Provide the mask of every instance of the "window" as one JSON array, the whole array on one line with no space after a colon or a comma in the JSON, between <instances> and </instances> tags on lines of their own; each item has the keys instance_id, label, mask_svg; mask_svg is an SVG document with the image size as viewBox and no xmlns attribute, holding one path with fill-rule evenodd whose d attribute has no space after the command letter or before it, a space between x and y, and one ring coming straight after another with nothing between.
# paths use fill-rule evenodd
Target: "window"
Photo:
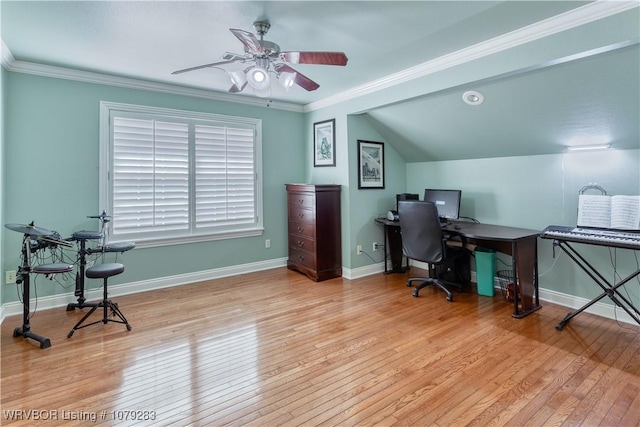
<instances>
[{"instance_id":1,"label":"window","mask_svg":"<svg viewBox=\"0 0 640 427\"><path fill-rule=\"evenodd\" d=\"M109 233L109 241L135 240L139 246L146 246L258 235L262 233L261 120L211 114L101 102L101 142L100 203L104 210L112 215Z\"/></svg>"}]
</instances>

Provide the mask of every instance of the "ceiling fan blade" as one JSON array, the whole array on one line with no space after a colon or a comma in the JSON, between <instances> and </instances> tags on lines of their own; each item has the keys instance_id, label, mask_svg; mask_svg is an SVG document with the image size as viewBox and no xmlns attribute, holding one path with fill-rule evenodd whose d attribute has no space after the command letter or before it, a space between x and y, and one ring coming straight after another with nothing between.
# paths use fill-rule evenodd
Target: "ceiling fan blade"
<instances>
[{"instance_id":1,"label":"ceiling fan blade","mask_svg":"<svg viewBox=\"0 0 640 427\"><path fill-rule=\"evenodd\" d=\"M243 44L248 52L259 54L263 53L264 51L263 47L253 33L238 29L229 29Z\"/></svg>"},{"instance_id":2,"label":"ceiling fan blade","mask_svg":"<svg viewBox=\"0 0 640 427\"><path fill-rule=\"evenodd\" d=\"M225 53L222 57L223 60L234 61L246 62L249 58L243 55L238 54L231 52L225 52Z\"/></svg>"},{"instance_id":3,"label":"ceiling fan blade","mask_svg":"<svg viewBox=\"0 0 640 427\"><path fill-rule=\"evenodd\" d=\"M311 91L315 90L319 88L319 84L307 77L285 64L275 64L274 67L278 73L284 72L295 73L294 82L301 87L307 91Z\"/></svg>"},{"instance_id":4,"label":"ceiling fan blade","mask_svg":"<svg viewBox=\"0 0 640 427\"><path fill-rule=\"evenodd\" d=\"M293 51L289 51L287 52L280 52L280 58L286 62L296 64L308 64L331 65L346 66L348 59L344 52L315 52Z\"/></svg>"},{"instance_id":5,"label":"ceiling fan blade","mask_svg":"<svg viewBox=\"0 0 640 427\"><path fill-rule=\"evenodd\" d=\"M228 61L224 61L213 63L207 64L189 68L184 69L172 72L173 75L201 69L210 67L214 67L220 65L222 65L232 63L237 61L235 60L226 60Z\"/></svg>"}]
</instances>

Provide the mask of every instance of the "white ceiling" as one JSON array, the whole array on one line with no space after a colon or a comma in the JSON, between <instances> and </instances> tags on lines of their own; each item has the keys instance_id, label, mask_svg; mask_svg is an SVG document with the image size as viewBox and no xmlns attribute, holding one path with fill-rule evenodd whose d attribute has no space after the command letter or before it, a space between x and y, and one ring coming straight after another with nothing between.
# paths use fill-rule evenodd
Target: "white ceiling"
<instances>
[{"instance_id":1,"label":"white ceiling","mask_svg":"<svg viewBox=\"0 0 640 427\"><path fill-rule=\"evenodd\" d=\"M170 74L176 70L218 61L225 52L242 53L242 45L229 31L230 27L254 32L252 22L267 19L272 27L265 39L278 43L282 50L344 51L349 59L348 66L292 65L296 69L321 85L318 90L309 93L296 86L287 92L278 85L272 85L272 100L309 106L385 79L412 68L583 6L589 2L569 1L169 1L1 1L0 6L4 64L8 69L28 67L33 63L225 93L232 85L223 69L210 68L177 75ZM520 150L512 148L513 134L526 129L526 135L531 141L567 130L568 110L577 108L572 100L579 99L590 117L598 117L599 93L620 92L621 83L612 85L597 75L616 71L607 55L631 68L631 73L617 73L632 90L638 90L637 39L632 47L581 60L494 80L479 81L473 89L486 90L487 100L481 109L471 110L461 102L458 88L369 111L367 117L382 134L398 141L398 151L412 161L438 160L481 156L535 154L552 151L552 147L537 144L535 149ZM615 116L612 126L625 127L628 116L638 113L637 97L623 101L608 95L602 103L603 113ZM475 140L484 142L484 154L472 154L468 133L451 121L462 119L477 131ZM544 99L542 91L556 98L560 89L564 101L556 102L557 110L550 110L546 101L524 102L533 93ZM586 98L580 85L566 85L567 73L574 73L585 86L597 85L598 90ZM495 118L515 111L522 120L508 120L508 125L496 131ZM619 130L637 143L639 131L635 129ZM494 102L501 97L511 100L508 104ZM253 97L248 88L245 93L232 96ZM555 112L566 111L564 119Z\"/></svg>"}]
</instances>

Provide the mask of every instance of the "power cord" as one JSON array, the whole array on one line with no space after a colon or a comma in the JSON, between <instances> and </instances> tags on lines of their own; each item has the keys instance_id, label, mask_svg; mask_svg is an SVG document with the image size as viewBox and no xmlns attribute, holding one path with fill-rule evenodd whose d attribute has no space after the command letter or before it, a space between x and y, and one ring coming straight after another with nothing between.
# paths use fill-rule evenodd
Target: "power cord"
<instances>
[{"instance_id":1,"label":"power cord","mask_svg":"<svg viewBox=\"0 0 640 427\"><path fill-rule=\"evenodd\" d=\"M375 263L379 263L384 261L384 257L382 260L376 260L370 255L365 251L363 249L362 254L364 254L365 255ZM378 243L377 248L381 248L384 250L386 250L384 246L379 244Z\"/></svg>"}]
</instances>

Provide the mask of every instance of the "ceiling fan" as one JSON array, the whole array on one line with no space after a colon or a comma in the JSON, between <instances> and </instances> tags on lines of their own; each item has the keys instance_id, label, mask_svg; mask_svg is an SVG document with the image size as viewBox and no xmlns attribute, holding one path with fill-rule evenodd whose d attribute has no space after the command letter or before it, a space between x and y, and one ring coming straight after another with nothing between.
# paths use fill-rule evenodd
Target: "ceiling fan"
<instances>
[{"instance_id":1,"label":"ceiling fan","mask_svg":"<svg viewBox=\"0 0 640 427\"><path fill-rule=\"evenodd\" d=\"M232 83L229 93L235 93L242 92L248 84L257 96L266 97L270 95L270 70L274 73L282 86L289 89L294 83L308 91L316 90L320 85L287 64L312 64L345 66L348 60L344 52L281 51L279 46L275 43L264 40L264 36L270 28L270 23L266 21L256 21L253 25L260 40L252 33L238 29L229 29L237 37L244 46L244 54L239 54L228 52L223 55L223 61L187 68L173 72L174 75L201 69L234 63L244 63L251 64L243 70L227 71Z\"/></svg>"}]
</instances>

